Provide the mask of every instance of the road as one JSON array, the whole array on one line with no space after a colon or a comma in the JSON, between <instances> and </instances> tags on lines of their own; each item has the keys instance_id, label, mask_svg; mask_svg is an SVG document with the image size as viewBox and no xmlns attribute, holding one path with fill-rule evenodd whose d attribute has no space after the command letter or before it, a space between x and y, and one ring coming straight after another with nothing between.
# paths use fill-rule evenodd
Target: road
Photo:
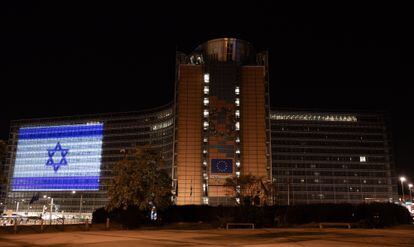
<instances>
[{"instance_id":1,"label":"road","mask_svg":"<svg viewBox=\"0 0 414 247\"><path fill-rule=\"evenodd\" d=\"M221 230L217 229L207 230L152 230L108 231L86 231L30 234L0 234L0 246L4 247L13 246L101 246L113 246L117 247L132 246L302 246L320 247L331 246L339 247L346 246L351 246L355 247L364 246L414 246L414 227L407 227L403 229L311 229L308 228L304 229L267 229L245 230Z\"/></svg>"}]
</instances>

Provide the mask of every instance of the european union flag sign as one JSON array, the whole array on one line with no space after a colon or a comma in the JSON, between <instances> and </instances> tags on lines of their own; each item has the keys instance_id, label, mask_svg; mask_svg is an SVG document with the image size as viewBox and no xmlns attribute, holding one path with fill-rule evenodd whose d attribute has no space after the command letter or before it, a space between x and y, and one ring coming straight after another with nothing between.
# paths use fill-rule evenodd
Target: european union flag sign
<instances>
[{"instance_id":1,"label":"european union flag sign","mask_svg":"<svg viewBox=\"0 0 414 247\"><path fill-rule=\"evenodd\" d=\"M102 148L103 128L103 123L90 123L85 124L33 127L23 127L19 129L19 137L12 180L12 191L54 191L77 190L99 190L99 184Z\"/></svg>"},{"instance_id":2,"label":"european union flag sign","mask_svg":"<svg viewBox=\"0 0 414 247\"><path fill-rule=\"evenodd\" d=\"M211 173L222 173L226 174L234 172L233 171L232 159L212 159L211 162Z\"/></svg>"}]
</instances>

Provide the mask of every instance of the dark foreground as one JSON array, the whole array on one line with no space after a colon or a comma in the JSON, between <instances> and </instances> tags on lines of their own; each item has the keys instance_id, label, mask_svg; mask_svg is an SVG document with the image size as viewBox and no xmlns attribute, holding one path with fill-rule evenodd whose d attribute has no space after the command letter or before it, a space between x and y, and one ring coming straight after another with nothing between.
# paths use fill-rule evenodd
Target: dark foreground
<instances>
[{"instance_id":1,"label":"dark foreground","mask_svg":"<svg viewBox=\"0 0 414 247\"><path fill-rule=\"evenodd\" d=\"M356 247L363 246L414 246L414 227L410 226L390 229L319 229L315 228L293 229L289 228L279 229L235 230L153 230L87 231L46 233L30 234L0 234L0 246L4 247L9 246L113 246L117 247L130 246L246 246L352 246Z\"/></svg>"}]
</instances>

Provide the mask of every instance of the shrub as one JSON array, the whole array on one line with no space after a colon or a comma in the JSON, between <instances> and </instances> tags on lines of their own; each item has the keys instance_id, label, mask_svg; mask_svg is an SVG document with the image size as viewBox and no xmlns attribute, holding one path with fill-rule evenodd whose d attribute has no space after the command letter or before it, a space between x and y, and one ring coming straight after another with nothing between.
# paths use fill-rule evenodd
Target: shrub
<instances>
[{"instance_id":1,"label":"shrub","mask_svg":"<svg viewBox=\"0 0 414 247\"><path fill-rule=\"evenodd\" d=\"M229 207L217 206L217 207L202 205L171 206L159 212L158 210L159 222L165 223L188 222L201 222L208 223L217 227L224 227L226 222L243 222L253 223L258 227L288 226L322 222L344 222L353 223L358 226L363 227L387 227L400 224L408 224L413 221L407 209L399 205L388 203L372 203L355 205L349 204L320 204L304 205L282 206L271 206L259 207L246 205L238 207ZM129 207L127 210L117 209L109 213L102 208L96 210L93 214L93 223L104 223L109 215L112 222L119 223L129 228L134 228L142 225L155 224L149 220L149 212L143 211L136 207Z\"/></svg>"}]
</instances>

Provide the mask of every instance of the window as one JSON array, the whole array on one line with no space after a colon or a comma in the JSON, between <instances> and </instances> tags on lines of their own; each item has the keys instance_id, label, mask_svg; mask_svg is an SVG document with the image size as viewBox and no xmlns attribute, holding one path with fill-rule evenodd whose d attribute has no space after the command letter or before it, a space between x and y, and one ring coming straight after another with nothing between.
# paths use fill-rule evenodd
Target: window
<instances>
[{"instance_id":1,"label":"window","mask_svg":"<svg viewBox=\"0 0 414 247\"><path fill-rule=\"evenodd\" d=\"M240 130L240 123L238 122L235 123L235 128L236 130Z\"/></svg>"},{"instance_id":2,"label":"window","mask_svg":"<svg viewBox=\"0 0 414 247\"><path fill-rule=\"evenodd\" d=\"M235 101L236 106L240 106L240 99L238 98L236 98Z\"/></svg>"},{"instance_id":3,"label":"window","mask_svg":"<svg viewBox=\"0 0 414 247\"><path fill-rule=\"evenodd\" d=\"M209 73L205 73L204 76L204 81L205 83L209 83L210 80Z\"/></svg>"},{"instance_id":4,"label":"window","mask_svg":"<svg viewBox=\"0 0 414 247\"><path fill-rule=\"evenodd\" d=\"M204 86L204 91L203 89L204 93L205 94L209 94L209 86Z\"/></svg>"},{"instance_id":5,"label":"window","mask_svg":"<svg viewBox=\"0 0 414 247\"><path fill-rule=\"evenodd\" d=\"M360 162L366 162L366 157L364 156L360 156Z\"/></svg>"},{"instance_id":6,"label":"window","mask_svg":"<svg viewBox=\"0 0 414 247\"><path fill-rule=\"evenodd\" d=\"M206 108L203 113L204 117L208 117L209 116L209 112Z\"/></svg>"},{"instance_id":7,"label":"window","mask_svg":"<svg viewBox=\"0 0 414 247\"><path fill-rule=\"evenodd\" d=\"M236 110L235 113L235 115L238 119L240 116L240 110Z\"/></svg>"},{"instance_id":8,"label":"window","mask_svg":"<svg viewBox=\"0 0 414 247\"><path fill-rule=\"evenodd\" d=\"M240 94L240 90L238 86L236 86L235 89L235 94L238 95Z\"/></svg>"},{"instance_id":9,"label":"window","mask_svg":"<svg viewBox=\"0 0 414 247\"><path fill-rule=\"evenodd\" d=\"M209 99L208 98L204 98L203 102L206 107L209 103Z\"/></svg>"}]
</instances>

